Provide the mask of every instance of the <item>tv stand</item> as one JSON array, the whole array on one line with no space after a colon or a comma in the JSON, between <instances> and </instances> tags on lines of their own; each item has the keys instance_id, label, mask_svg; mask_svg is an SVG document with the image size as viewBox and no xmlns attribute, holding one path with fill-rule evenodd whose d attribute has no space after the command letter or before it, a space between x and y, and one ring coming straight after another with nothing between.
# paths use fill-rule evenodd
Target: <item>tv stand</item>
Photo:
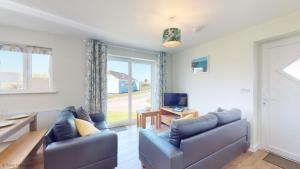
<instances>
[{"instance_id":1,"label":"tv stand","mask_svg":"<svg viewBox=\"0 0 300 169\"><path fill-rule=\"evenodd\" d=\"M188 115L192 114L195 118L198 117L198 113L197 111L186 108L183 109L183 111L174 111L173 108L166 107L162 107L160 110L159 117L160 115L160 121L165 124L169 126L170 126L173 120L175 119L179 119Z\"/></svg>"}]
</instances>

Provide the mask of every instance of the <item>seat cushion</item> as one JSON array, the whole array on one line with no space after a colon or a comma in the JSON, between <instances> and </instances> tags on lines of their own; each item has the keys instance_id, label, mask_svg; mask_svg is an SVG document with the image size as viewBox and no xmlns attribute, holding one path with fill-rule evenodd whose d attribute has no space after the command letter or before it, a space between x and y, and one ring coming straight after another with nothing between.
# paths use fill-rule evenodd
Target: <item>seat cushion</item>
<instances>
[{"instance_id":1,"label":"seat cushion","mask_svg":"<svg viewBox=\"0 0 300 169\"><path fill-rule=\"evenodd\" d=\"M218 120L218 126L221 126L226 124L231 123L238 120L241 120L241 110L237 109L233 109L229 110L225 110L221 112L212 112L208 114L212 114L216 116L217 116Z\"/></svg>"},{"instance_id":2,"label":"seat cushion","mask_svg":"<svg viewBox=\"0 0 300 169\"><path fill-rule=\"evenodd\" d=\"M171 129L169 141L170 143L177 147L180 147L180 144L181 140L204 132L214 128L217 126L218 122L218 120L216 116L211 114L209 114L193 119L174 120L171 126Z\"/></svg>"},{"instance_id":3,"label":"seat cushion","mask_svg":"<svg viewBox=\"0 0 300 169\"><path fill-rule=\"evenodd\" d=\"M93 122L90 117L88 113L82 108L84 107L79 107L76 112L76 118L87 121L91 123Z\"/></svg>"},{"instance_id":4,"label":"seat cushion","mask_svg":"<svg viewBox=\"0 0 300 169\"><path fill-rule=\"evenodd\" d=\"M107 123L104 121L100 121L102 122L98 122L94 123L94 126L100 130L103 130L108 129Z\"/></svg>"}]
</instances>

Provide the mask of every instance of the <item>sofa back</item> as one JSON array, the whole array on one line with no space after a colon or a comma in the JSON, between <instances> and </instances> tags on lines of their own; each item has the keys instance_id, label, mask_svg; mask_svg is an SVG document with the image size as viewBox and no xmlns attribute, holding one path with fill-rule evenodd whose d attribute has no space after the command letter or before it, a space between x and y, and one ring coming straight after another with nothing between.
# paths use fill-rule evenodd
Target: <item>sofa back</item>
<instances>
[{"instance_id":1,"label":"sofa back","mask_svg":"<svg viewBox=\"0 0 300 169\"><path fill-rule=\"evenodd\" d=\"M195 135L200 134L207 131L217 127L218 122L218 118L214 115L210 114L207 114L207 115L199 117L200 118L190 119L175 120L172 122L171 129L171 130L169 138L169 142L175 146L178 147L180 147L181 140L187 138L191 137Z\"/></svg>"},{"instance_id":2,"label":"sofa back","mask_svg":"<svg viewBox=\"0 0 300 169\"><path fill-rule=\"evenodd\" d=\"M243 138L248 139L248 122L245 120L239 120L213 129L197 135L181 140L180 148L183 152L183 156L184 166L186 167L191 165L210 155L235 142Z\"/></svg>"}]
</instances>

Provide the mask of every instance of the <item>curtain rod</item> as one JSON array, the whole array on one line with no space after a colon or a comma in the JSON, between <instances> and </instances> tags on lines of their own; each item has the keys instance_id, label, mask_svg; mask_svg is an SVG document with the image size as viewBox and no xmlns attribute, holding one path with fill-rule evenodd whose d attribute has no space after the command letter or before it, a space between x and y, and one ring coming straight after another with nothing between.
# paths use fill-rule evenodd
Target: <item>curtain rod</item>
<instances>
[{"instance_id":1,"label":"curtain rod","mask_svg":"<svg viewBox=\"0 0 300 169\"><path fill-rule=\"evenodd\" d=\"M15 45L25 47L29 47L40 48L52 50L52 48L39 46L26 44L23 43L9 42L0 41L0 44L3 45Z\"/></svg>"},{"instance_id":2,"label":"curtain rod","mask_svg":"<svg viewBox=\"0 0 300 169\"><path fill-rule=\"evenodd\" d=\"M154 51L146 49L140 48L131 47L120 45L115 44L108 42L100 40L98 41L105 43L107 46L112 47L118 48L125 49L133 51L138 51L146 53L157 54L159 54L159 51ZM82 40L86 43L88 40Z\"/></svg>"}]
</instances>

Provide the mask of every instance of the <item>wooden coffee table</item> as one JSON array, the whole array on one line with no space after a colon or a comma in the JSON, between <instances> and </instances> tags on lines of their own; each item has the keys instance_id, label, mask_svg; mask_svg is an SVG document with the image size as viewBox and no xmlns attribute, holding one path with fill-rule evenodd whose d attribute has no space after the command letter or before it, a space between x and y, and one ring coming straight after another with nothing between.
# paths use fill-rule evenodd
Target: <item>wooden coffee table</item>
<instances>
[{"instance_id":1,"label":"wooden coffee table","mask_svg":"<svg viewBox=\"0 0 300 169\"><path fill-rule=\"evenodd\" d=\"M146 119L147 117L151 117L151 123L153 126L155 120L156 124L156 128L159 128L160 126L160 121L159 114L160 110L137 110L137 127L146 128Z\"/></svg>"},{"instance_id":2,"label":"wooden coffee table","mask_svg":"<svg viewBox=\"0 0 300 169\"><path fill-rule=\"evenodd\" d=\"M194 118L198 117L198 112L196 110L188 109L187 108L182 111L183 112L179 112L173 111L173 109L172 108L162 107L160 111L160 114L159 114L161 122L169 126L170 126L172 122L174 119L178 119L186 116L191 114L195 117Z\"/></svg>"}]
</instances>

